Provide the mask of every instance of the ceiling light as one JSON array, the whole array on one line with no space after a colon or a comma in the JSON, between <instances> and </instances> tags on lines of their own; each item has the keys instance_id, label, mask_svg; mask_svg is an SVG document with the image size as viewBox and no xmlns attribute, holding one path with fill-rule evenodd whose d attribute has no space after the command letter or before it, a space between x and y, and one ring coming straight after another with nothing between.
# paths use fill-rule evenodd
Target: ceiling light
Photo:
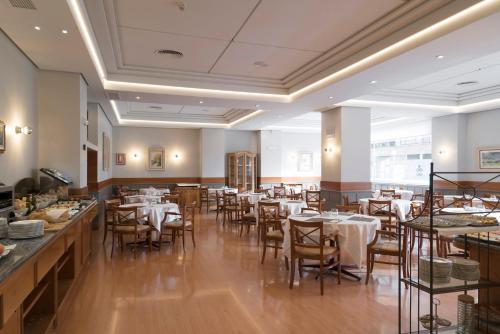
<instances>
[{"instance_id":1,"label":"ceiling light","mask_svg":"<svg viewBox=\"0 0 500 334\"><path fill-rule=\"evenodd\" d=\"M201 104L205 103L203 101L199 101L200 105Z\"/></svg>"},{"instance_id":2,"label":"ceiling light","mask_svg":"<svg viewBox=\"0 0 500 334\"><path fill-rule=\"evenodd\" d=\"M261 106L258 104L256 104L255 107L258 108Z\"/></svg>"},{"instance_id":3,"label":"ceiling light","mask_svg":"<svg viewBox=\"0 0 500 334\"><path fill-rule=\"evenodd\" d=\"M263 61L257 61L252 64L259 67L268 67L268 64Z\"/></svg>"},{"instance_id":4,"label":"ceiling light","mask_svg":"<svg viewBox=\"0 0 500 334\"><path fill-rule=\"evenodd\" d=\"M68 34L68 30L63 29L61 32L63 33L61 34Z\"/></svg>"},{"instance_id":5,"label":"ceiling light","mask_svg":"<svg viewBox=\"0 0 500 334\"><path fill-rule=\"evenodd\" d=\"M445 57L442 55L437 55L436 58L437 59L441 60L442 59Z\"/></svg>"},{"instance_id":6,"label":"ceiling light","mask_svg":"<svg viewBox=\"0 0 500 334\"><path fill-rule=\"evenodd\" d=\"M374 122L370 125L375 126L385 124L396 122L408 119L405 117L398 117L400 118L396 118L383 121L375 122Z\"/></svg>"},{"instance_id":7,"label":"ceiling light","mask_svg":"<svg viewBox=\"0 0 500 334\"><path fill-rule=\"evenodd\" d=\"M136 96L136 99L139 100L142 98L140 96Z\"/></svg>"},{"instance_id":8,"label":"ceiling light","mask_svg":"<svg viewBox=\"0 0 500 334\"><path fill-rule=\"evenodd\" d=\"M374 80L370 81L370 84L376 84L377 82L377 80Z\"/></svg>"},{"instance_id":9,"label":"ceiling light","mask_svg":"<svg viewBox=\"0 0 500 334\"><path fill-rule=\"evenodd\" d=\"M40 31L41 30L40 26L34 26L34 28L35 30Z\"/></svg>"},{"instance_id":10,"label":"ceiling light","mask_svg":"<svg viewBox=\"0 0 500 334\"><path fill-rule=\"evenodd\" d=\"M329 99L333 99L334 97L333 96L329 96Z\"/></svg>"}]
</instances>

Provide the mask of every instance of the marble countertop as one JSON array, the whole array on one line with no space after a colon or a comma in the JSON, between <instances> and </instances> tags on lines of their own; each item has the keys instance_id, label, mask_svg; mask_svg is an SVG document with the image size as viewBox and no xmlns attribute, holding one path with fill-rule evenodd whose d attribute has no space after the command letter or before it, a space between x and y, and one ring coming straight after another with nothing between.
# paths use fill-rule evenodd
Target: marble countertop
<instances>
[{"instance_id":1,"label":"marble countertop","mask_svg":"<svg viewBox=\"0 0 500 334\"><path fill-rule=\"evenodd\" d=\"M74 221L87 211L87 210L95 201L94 201L83 209L72 218L72 222L70 223L64 228L58 231L46 231L42 237L27 239L17 239L15 240L6 238L0 239L0 243L7 245L16 244L16 248L3 258L0 259L0 284L13 273L17 269L30 259L40 250L54 239L65 232L68 227L71 226Z\"/></svg>"}]
</instances>

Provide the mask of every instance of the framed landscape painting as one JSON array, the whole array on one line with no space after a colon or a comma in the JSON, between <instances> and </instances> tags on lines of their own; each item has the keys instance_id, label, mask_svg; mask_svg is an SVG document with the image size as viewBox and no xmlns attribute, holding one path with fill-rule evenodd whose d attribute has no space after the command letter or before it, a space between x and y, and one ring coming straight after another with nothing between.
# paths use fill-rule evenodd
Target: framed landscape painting
<instances>
[{"instance_id":1,"label":"framed landscape painting","mask_svg":"<svg viewBox=\"0 0 500 334\"><path fill-rule=\"evenodd\" d=\"M126 165L126 154L124 153L116 153L116 157L115 162L116 165Z\"/></svg>"},{"instance_id":2,"label":"framed landscape painting","mask_svg":"<svg viewBox=\"0 0 500 334\"><path fill-rule=\"evenodd\" d=\"M499 169L500 171L500 148L494 148L488 149L484 148L486 149L479 149L479 168L482 169Z\"/></svg>"},{"instance_id":3,"label":"framed landscape painting","mask_svg":"<svg viewBox=\"0 0 500 334\"><path fill-rule=\"evenodd\" d=\"M5 151L6 147L6 134L5 132L6 126L4 122L0 121L0 153L2 153Z\"/></svg>"},{"instance_id":4,"label":"framed landscape painting","mask_svg":"<svg viewBox=\"0 0 500 334\"><path fill-rule=\"evenodd\" d=\"M150 147L148 153L148 169L151 170L155 170L160 171L165 169L164 148L162 147Z\"/></svg>"}]
</instances>

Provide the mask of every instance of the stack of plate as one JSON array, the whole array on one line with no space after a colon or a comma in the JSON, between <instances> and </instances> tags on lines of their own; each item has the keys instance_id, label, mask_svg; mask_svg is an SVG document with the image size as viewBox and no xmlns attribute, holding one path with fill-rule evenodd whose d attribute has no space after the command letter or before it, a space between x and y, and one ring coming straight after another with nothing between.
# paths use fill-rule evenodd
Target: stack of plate
<instances>
[{"instance_id":1,"label":"stack of plate","mask_svg":"<svg viewBox=\"0 0 500 334\"><path fill-rule=\"evenodd\" d=\"M450 276L452 269L452 261L444 258L437 257L433 257L432 264L432 272L433 283L441 284L450 282ZM430 256L421 256L419 259L419 277L422 281L429 282L431 281L431 277L430 273L431 267L431 260Z\"/></svg>"},{"instance_id":2,"label":"stack of plate","mask_svg":"<svg viewBox=\"0 0 500 334\"><path fill-rule=\"evenodd\" d=\"M8 229L9 238L14 239L23 239L39 237L44 235L44 220L24 220L10 223Z\"/></svg>"},{"instance_id":3,"label":"stack of plate","mask_svg":"<svg viewBox=\"0 0 500 334\"><path fill-rule=\"evenodd\" d=\"M479 262L473 260L456 258L458 259L453 259L453 263L451 275L452 277L460 280L471 281L476 281L480 279L480 273Z\"/></svg>"}]
</instances>

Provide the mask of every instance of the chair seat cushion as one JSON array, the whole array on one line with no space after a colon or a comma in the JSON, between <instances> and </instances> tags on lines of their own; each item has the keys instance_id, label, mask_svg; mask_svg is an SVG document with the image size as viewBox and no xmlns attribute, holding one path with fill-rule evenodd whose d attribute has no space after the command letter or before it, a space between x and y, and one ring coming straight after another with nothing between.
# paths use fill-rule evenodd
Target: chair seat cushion
<instances>
[{"instance_id":1,"label":"chair seat cushion","mask_svg":"<svg viewBox=\"0 0 500 334\"><path fill-rule=\"evenodd\" d=\"M115 230L119 232L132 233L133 233L135 229L134 226L115 226ZM138 224L137 227L137 233L146 232L152 229L151 228L149 225L142 225Z\"/></svg>"},{"instance_id":2,"label":"chair seat cushion","mask_svg":"<svg viewBox=\"0 0 500 334\"><path fill-rule=\"evenodd\" d=\"M271 231L267 231L266 233L266 237L267 239L278 240L283 240L284 238L283 233L279 230L275 230Z\"/></svg>"},{"instance_id":3,"label":"chair seat cushion","mask_svg":"<svg viewBox=\"0 0 500 334\"><path fill-rule=\"evenodd\" d=\"M398 241L379 241L374 245L372 246L372 250L378 251L389 252L393 252L397 254L399 251L399 245Z\"/></svg>"},{"instance_id":4,"label":"chair seat cushion","mask_svg":"<svg viewBox=\"0 0 500 334\"><path fill-rule=\"evenodd\" d=\"M320 248L318 247L311 248L313 247L311 247L295 246L295 252L300 255L298 256L309 257L319 257L320 255ZM337 252L337 248L335 247L324 246L323 249L323 256L329 256L333 255Z\"/></svg>"},{"instance_id":5,"label":"chair seat cushion","mask_svg":"<svg viewBox=\"0 0 500 334\"><path fill-rule=\"evenodd\" d=\"M393 224L397 223L397 217L395 216L390 216L390 218L387 216L381 216L375 215L376 217L380 219L381 222L385 223L389 223Z\"/></svg>"},{"instance_id":6,"label":"chair seat cushion","mask_svg":"<svg viewBox=\"0 0 500 334\"><path fill-rule=\"evenodd\" d=\"M167 222L162 225L165 227L181 227L182 225L182 220L175 220L173 221ZM192 222L190 221L186 221L185 224L185 226L191 226L192 224Z\"/></svg>"}]
</instances>

